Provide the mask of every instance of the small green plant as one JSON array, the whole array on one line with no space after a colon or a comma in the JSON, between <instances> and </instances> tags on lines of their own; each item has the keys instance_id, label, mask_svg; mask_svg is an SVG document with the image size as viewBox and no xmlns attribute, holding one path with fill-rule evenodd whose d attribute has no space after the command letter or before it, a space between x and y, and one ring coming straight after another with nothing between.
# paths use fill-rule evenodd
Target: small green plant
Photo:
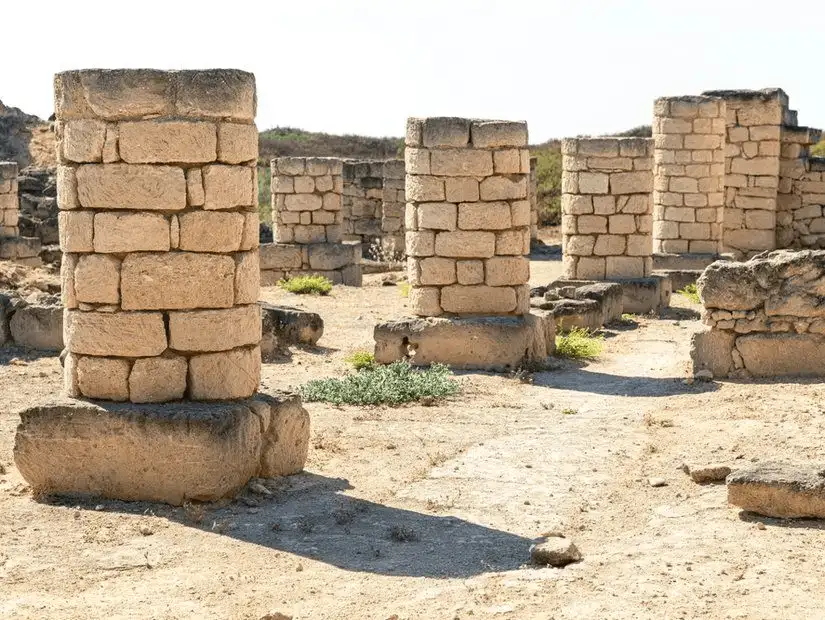
<instances>
[{"instance_id":1,"label":"small green plant","mask_svg":"<svg viewBox=\"0 0 825 620\"><path fill-rule=\"evenodd\" d=\"M560 412L564 415L574 415L578 414L578 410L577 410L573 408L565 408Z\"/></svg>"},{"instance_id":2,"label":"small green plant","mask_svg":"<svg viewBox=\"0 0 825 620\"><path fill-rule=\"evenodd\" d=\"M623 313L621 316L621 320L625 322L635 322L636 320L636 315L628 313Z\"/></svg>"},{"instance_id":3,"label":"small green plant","mask_svg":"<svg viewBox=\"0 0 825 620\"><path fill-rule=\"evenodd\" d=\"M697 287L695 283L688 284L682 289L676 292L682 295L688 299L693 303L697 304L701 303Z\"/></svg>"},{"instance_id":4,"label":"small green plant","mask_svg":"<svg viewBox=\"0 0 825 620\"><path fill-rule=\"evenodd\" d=\"M593 334L585 328L572 328L567 334L561 334L556 336L556 354L563 357L578 359L595 359L602 353L604 336Z\"/></svg>"},{"instance_id":5,"label":"small green plant","mask_svg":"<svg viewBox=\"0 0 825 620\"><path fill-rule=\"evenodd\" d=\"M397 285L398 286L400 295L405 298L408 298L411 286L408 282L398 282Z\"/></svg>"},{"instance_id":6,"label":"small green plant","mask_svg":"<svg viewBox=\"0 0 825 620\"><path fill-rule=\"evenodd\" d=\"M373 367L375 363L375 357L373 353L368 351L361 350L355 352L346 358L345 361L353 365L356 370L360 370Z\"/></svg>"},{"instance_id":7,"label":"small green plant","mask_svg":"<svg viewBox=\"0 0 825 620\"><path fill-rule=\"evenodd\" d=\"M327 295L332 290L333 284L328 278L318 275L307 275L305 276L299 276L278 281L278 285L286 291L297 294Z\"/></svg>"},{"instance_id":8,"label":"small green plant","mask_svg":"<svg viewBox=\"0 0 825 620\"><path fill-rule=\"evenodd\" d=\"M401 361L386 365L374 365L339 379L335 378L313 380L300 387L301 396L308 402L324 401L337 405L348 404L359 405L390 404L395 405L407 402L447 397L459 393L460 387L447 366L440 364L434 364L428 368L416 369L406 361Z\"/></svg>"}]
</instances>

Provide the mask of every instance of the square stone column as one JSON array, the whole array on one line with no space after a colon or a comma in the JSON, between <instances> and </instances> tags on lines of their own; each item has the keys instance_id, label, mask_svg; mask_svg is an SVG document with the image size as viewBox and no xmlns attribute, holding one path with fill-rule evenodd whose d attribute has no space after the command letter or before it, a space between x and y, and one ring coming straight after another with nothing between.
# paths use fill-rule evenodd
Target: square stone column
<instances>
[{"instance_id":1,"label":"square stone column","mask_svg":"<svg viewBox=\"0 0 825 620\"><path fill-rule=\"evenodd\" d=\"M381 242L383 258L387 260L396 260L402 258L405 253L405 235L404 224L406 203L405 192L405 166L403 160L386 160L383 165L383 191L381 211Z\"/></svg>"},{"instance_id":2,"label":"square stone column","mask_svg":"<svg viewBox=\"0 0 825 620\"><path fill-rule=\"evenodd\" d=\"M56 130L59 166L57 176L63 290L65 343L69 352L64 369L66 390L71 396L134 402L237 399L252 396L259 386L261 322L258 300L259 282L257 187L256 181L257 131L254 123L256 100L254 75L242 71L220 70L167 72L152 70L87 70L63 72L55 77Z\"/></svg>"},{"instance_id":3,"label":"square stone column","mask_svg":"<svg viewBox=\"0 0 825 620\"><path fill-rule=\"evenodd\" d=\"M18 222L19 217L18 186L17 182L18 170L18 166L16 162L0 162L0 238L5 237L16 237L19 235Z\"/></svg>"},{"instance_id":4,"label":"square stone column","mask_svg":"<svg viewBox=\"0 0 825 620\"><path fill-rule=\"evenodd\" d=\"M380 247L380 239L382 235L381 216L383 196L384 162L372 160L344 160L343 165L343 212L345 239L362 243L365 251L368 255L372 247Z\"/></svg>"},{"instance_id":5,"label":"square stone column","mask_svg":"<svg viewBox=\"0 0 825 620\"><path fill-rule=\"evenodd\" d=\"M408 120L406 139L406 243L411 310L419 316L460 315L523 315L529 311L529 292L530 204L528 199L529 155L526 123L437 117Z\"/></svg>"}]
</instances>

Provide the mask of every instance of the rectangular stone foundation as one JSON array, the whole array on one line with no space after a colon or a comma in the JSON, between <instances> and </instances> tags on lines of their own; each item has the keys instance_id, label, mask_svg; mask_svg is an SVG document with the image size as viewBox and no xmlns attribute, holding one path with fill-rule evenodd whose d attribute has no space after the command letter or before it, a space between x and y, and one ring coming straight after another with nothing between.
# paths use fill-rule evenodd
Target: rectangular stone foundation
<instances>
[{"instance_id":1,"label":"rectangular stone foundation","mask_svg":"<svg viewBox=\"0 0 825 620\"><path fill-rule=\"evenodd\" d=\"M559 280L546 287L539 287L531 290L531 307L552 311L555 321L557 332L566 332L578 327L593 331L597 331L610 322L620 319L623 308L623 293L621 285L613 282L571 281Z\"/></svg>"},{"instance_id":2,"label":"rectangular stone foundation","mask_svg":"<svg viewBox=\"0 0 825 620\"><path fill-rule=\"evenodd\" d=\"M362 286L361 259L361 244L356 242L337 243L295 244L276 243L260 245L261 286L274 286L281 279L314 274L325 276L335 284L350 286Z\"/></svg>"},{"instance_id":3,"label":"rectangular stone foundation","mask_svg":"<svg viewBox=\"0 0 825 620\"><path fill-rule=\"evenodd\" d=\"M646 314L650 312L659 312L669 306L672 289L671 283L667 276L659 274L654 274L649 277L611 280L612 283L619 284L622 288L622 313L641 314ZM597 283L595 281L585 280L569 280L561 279L553 282L549 287L554 288L562 288L567 286L578 287Z\"/></svg>"},{"instance_id":4,"label":"rectangular stone foundation","mask_svg":"<svg viewBox=\"0 0 825 620\"><path fill-rule=\"evenodd\" d=\"M256 394L250 399L219 403L123 404L108 402L61 399L21 411L15 442L14 455L16 466L36 494L108 497L128 501L158 501L180 506L187 500L212 501L231 496L244 487L251 477L274 477L297 473L303 469L308 450L309 417L296 394Z\"/></svg>"},{"instance_id":5,"label":"rectangular stone foundation","mask_svg":"<svg viewBox=\"0 0 825 620\"><path fill-rule=\"evenodd\" d=\"M551 313L540 311L519 317L407 318L376 325L374 330L376 363L386 363L406 359L415 365L428 365L434 363L443 363L457 369L492 370L498 371L511 370L523 365L541 361L553 354L555 347L555 323Z\"/></svg>"}]
</instances>

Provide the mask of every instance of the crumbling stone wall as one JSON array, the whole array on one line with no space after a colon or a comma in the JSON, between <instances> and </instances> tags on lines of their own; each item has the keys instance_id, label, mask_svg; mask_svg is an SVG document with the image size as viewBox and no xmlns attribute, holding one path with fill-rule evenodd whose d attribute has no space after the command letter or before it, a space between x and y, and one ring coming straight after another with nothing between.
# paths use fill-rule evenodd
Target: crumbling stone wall
<instances>
[{"instance_id":1,"label":"crumbling stone wall","mask_svg":"<svg viewBox=\"0 0 825 620\"><path fill-rule=\"evenodd\" d=\"M455 315L522 315L529 312L529 289L530 205L528 197L529 157L526 123L434 117L408 119L406 136L406 246L408 258L409 300L411 311L420 316Z\"/></svg>"},{"instance_id":2,"label":"crumbling stone wall","mask_svg":"<svg viewBox=\"0 0 825 620\"><path fill-rule=\"evenodd\" d=\"M528 186L531 215L530 229L531 240L538 240L538 219L537 186L538 182L537 177L537 157L530 157L530 168Z\"/></svg>"},{"instance_id":3,"label":"crumbling stone wall","mask_svg":"<svg viewBox=\"0 0 825 620\"><path fill-rule=\"evenodd\" d=\"M654 253L687 253L718 254L721 250L725 179L725 101L717 98L700 96L658 98L654 105L653 137L654 141Z\"/></svg>"},{"instance_id":4,"label":"crumbling stone wall","mask_svg":"<svg viewBox=\"0 0 825 620\"><path fill-rule=\"evenodd\" d=\"M271 163L271 189L275 244L263 244L261 251L261 277L264 285L274 285L281 279L303 275L316 274L328 277L333 283L360 286L361 281L360 262L360 244L342 244L344 216L342 209L343 176L343 162L336 158L296 157L274 158Z\"/></svg>"},{"instance_id":5,"label":"crumbling stone wall","mask_svg":"<svg viewBox=\"0 0 825 620\"><path fill-rule=\"evenodd\" d=\"M704 308L703 320L710 328L694 336L692 355L695 371L707 370L717 377L747 373L758 376L807 375L824 376L825 370L825 251L801 251L777 250L754 258L746 262L720 261L709 266L698 280L698 287Z\"/></svg>"},{"instance_id":6,"label":"crumbling stone wall","mask_svg":"<svg viewBox=\"0 0 825 620\"><path fill-rule=\"evenodd\" d=\"M19 235L18 222L19 216L18 193L18 184L17 180L18 170L18 166L16 162L0 162L0 237L15 237Z\"/></svg>"},{"instance_id":7,"label":"crumbling stone wall","mask_svg":"<svg viewBox=\"0 0 825 620\"><path fill-rule=\"evenodd\" d=\"M256 393L260 375L260 335L257 187L255 169L258 140L254 121L256 102L254 75L236 70L177 71L135 70L87 70L63 72L54 77L58 143L58 195L60 246L64 254L61 267L65 341L69 353L64 365L65 388L71 396L138 402L162 402L180 399L205 400L244 398Z\"/></svg>"},{"instance_id":8,"label":"crumbling stone wall","mask_svg":"<svg viewBox=\"0 0 825 620\"><path fill-rule=\"evenodd\" d=\"M825 219L823 211L825 198L825 159L809 157L809 147L818 142L821 137L821 130L787 125L782 128L782 136L779 185L777 199L777 215L776 242L778 247L811 248L825 248Z\"/></svg>"},{"instance_id":9,"label":"crumbling stone wall","mask_svg":"<svg viewBox=\"0 0 825 620\"><path fill-rule=\"evenodd\" d=\"M384 180L384 162L369 160L360 161L348 160L343 163L343 217L345 229L345 239L363 243L365 248L380 247L380 239L382 235L382 208Z\"/></svg>"},{"instance_id":10,"label":"crumbling stone wall","mask_svg":"<svg viewBox=\"0 0 825 620\"><path fill-rule=\"evenodd\" d=\"M403 160L388 160L383 163L383 179L381 217L381 235L382 258L395 260L403 257L405 253L404 231L404 217L406 205L405 188L405 164Z\"/></svg>"},{"instance_id":11,"label":"crumbling stone wall","mask_svg":"<svg viewBox=\"0 0 825 620\"><path fill-rule=\"evenodd\" d=\"M652 140L644 138L586 138L563 140L562 215L563 274L565 278L596 280L645 277L651 274L653 245L652 236L651 192L653 185L652 160Z\"/></svg>"}]
</instances>

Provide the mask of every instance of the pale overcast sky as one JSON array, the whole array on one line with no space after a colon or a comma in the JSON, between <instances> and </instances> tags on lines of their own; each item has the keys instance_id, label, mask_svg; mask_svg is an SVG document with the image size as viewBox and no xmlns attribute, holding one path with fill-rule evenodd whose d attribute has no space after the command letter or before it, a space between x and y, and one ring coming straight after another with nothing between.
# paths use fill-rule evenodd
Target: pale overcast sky
<instances>
[{"instance_id":1,"label":"pale overcast sky","mask_svg":"<svg viewBox=\"0 0 825 620\"><path fill-rule=\"evenodd\" d=\"M787 91L803 125L825 126L825 83L823 79L821 26L825 1L788 0L779 3L762 0L444 0L258 0L181 2L177 0L131 2L76 0L34 2L3 0L0 17L4 56L0 66L0 101L46 118L52 111L52 75L57 71L82 68L152 67L166 69L224 67L254 71L258 83L258 127L289 126L318 131L401 136L408 116L458 116L528 120L531 142L571 135L609 133L649 123L655 96L696 94L705 89L781 87Z\"/></svg>"}]
</instances>

